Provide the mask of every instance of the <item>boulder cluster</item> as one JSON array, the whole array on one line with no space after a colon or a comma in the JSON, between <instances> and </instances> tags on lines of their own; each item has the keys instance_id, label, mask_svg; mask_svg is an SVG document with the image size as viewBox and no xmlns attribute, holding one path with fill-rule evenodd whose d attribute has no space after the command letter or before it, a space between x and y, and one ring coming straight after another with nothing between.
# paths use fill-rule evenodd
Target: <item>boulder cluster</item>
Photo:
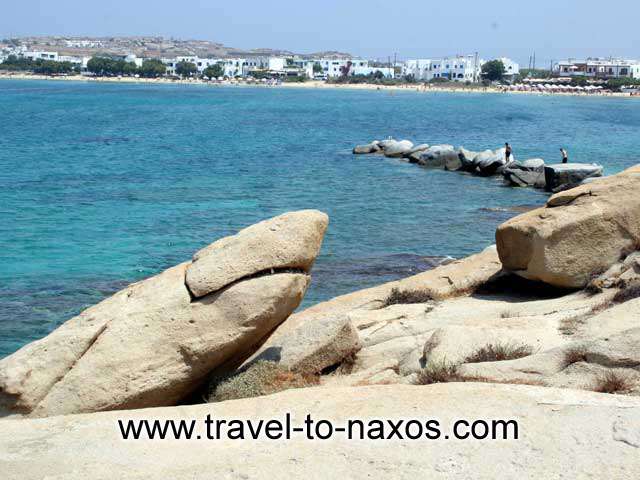
<instances>
[{"instance_id":1,"label":"boulder cluster","mask_svg":"<svg viewBox=\"0 0 640 480\"><path fill-rule=\"evenodd\" d=\"M545 165L544 160L539 158L517 161L512 154L507 162L505 147L478 152L468 150L461 146L457 148L451 145L432 145L424 144L414 145L411 141L405 140L398 141L390 138L382 141L374 141L368 144L354 147L353 154L379 154L391 158L400 158L424 167L471 173L480 176L502 175L507 185L518 187L532 187L546 190L554 193L569 189L603 175L603 167L596 164L570 163Z\"/></svg>"},{"instance_id":2,"label":"boulder cluster","mask_svg":"<svg viewBox=\"0 0 640 480\"><path fill-rule=\"evenodd\" d=\"M413 276L355 292L298 311L329 221L325 214L311 210L288 213L254 225L198 251L189 261L128 287L64 323L52 333L0 361L0 420L4 434L0 440L0 464L5 478L210 478L212 470L233 478L268 478L276 471L293 476L312 473L350 477L372 477L387 469L400 479L430 472L434 478L492 478L516 468L524 478L607 477L611 471L622 472L617 478L636 478L640 467L640 185L640 165L616 175L556 193L543 206L508 220L496 230L496 243L478 253ZM430 442L429 456L403 442L368 443L339 440L332 442L214 441L123 442L116 426L119 419L281 418L286 411L303 420L307 414L340 422L355 418L438 418L445 429L454 419L517 419L522 434L516 442ZM500 152L472 155L441 146L412 151L413 157L445 165L470 158L486 171L499 162ZM521 172L532 172L541 162L531 159ZM393 156L408 147L394 145ZM379 141L370 148L392 148Z\"/></svg>"}]
</instances>

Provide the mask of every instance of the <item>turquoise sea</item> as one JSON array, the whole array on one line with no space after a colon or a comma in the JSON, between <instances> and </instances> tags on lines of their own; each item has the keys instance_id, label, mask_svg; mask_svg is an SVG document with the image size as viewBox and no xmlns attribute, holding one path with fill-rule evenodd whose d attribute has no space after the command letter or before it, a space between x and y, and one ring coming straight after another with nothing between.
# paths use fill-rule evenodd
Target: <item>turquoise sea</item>
<instances>
[{"instance_id":1,"label":"turquoise sea","mask_svg":"<svg viewBox=\"0 0 640 480\"><path fill-rule=\"evenodd\" d=\"M254 222L294 209L315 208L328 212L331 222L304 305L430 268L444 256L461 257L491 244L496 226L514 214L512 207L541 204L547 196L535 190L503 188L501 180L427 169L378 156L351 156L352 145L391 135L421 143L448 143L478 150L512 142L516 158L544 157L548 162L559 159L559 146L567 146L573 161L600 162L608 175L639 162L640 102L630 99L398 92L119 84L2 80L0 84L0 358L50 331L63 321L128 284L189 258L197 249Z\"/></svg>"}]
</instances>

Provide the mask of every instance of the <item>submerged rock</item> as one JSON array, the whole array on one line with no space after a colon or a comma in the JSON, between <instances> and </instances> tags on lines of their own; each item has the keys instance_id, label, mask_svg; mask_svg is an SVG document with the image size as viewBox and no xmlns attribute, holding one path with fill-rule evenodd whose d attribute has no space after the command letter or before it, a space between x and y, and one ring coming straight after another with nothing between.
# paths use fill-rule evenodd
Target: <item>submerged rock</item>
<instances>
[{"instance_id":1,"label":"submerged rock","mask_svg":"<svg viewBox=\"0 0 640 480\"><path fill-rule=\"evenodd\" d=\"M569 189L579 185L586 179L596 177L601 177L603 173L603 169L601 165L593 164L568 163L562 164L545 165L544 170L546 189L549 191L556 192Z\"/></svg>"},{"instance_id":2,"label":"submerged rock","mask_svg":"<svg viewBox=\"0 0 640 480\"><path fill-rule=\"evenodd\" d=\"M381 147L379 145L380 141L374 141L369 144L361 145L356 145L353 150L353 154L368 154L377 153L381 151Z\"/></svg>"},{"instance_id":3,"label":"submerged rock","mask_svg":"<svg viewBox=\"0 0 640 480\"><path fill-rule=\"evenodd\" d=\"M128 287L66 322L46 337L28 345L0 361L0 414L20 413L41 416L173 405L198 388L212 370L224 364L244 359L256 350L263 339L291 314L300 303L309 283L309 269L313 261L310 252L318 252L327 220L326 215L315 210L284 215L248 228L235 236L220 240L200 252L193 263L184 263ZM202 263L188 288L190 267ZM296 267L290 271L275 270L284 266ZM312 242L303 246L298 242Z\"/></svg>"},{"instance_id":4,"label":"submerged rock","mask_svg":"<svg viewBox=\"0 0 640 480\"><path fill-rule=\"evenodd\" d=\"M640 167L636 166L621 173L598 181L558 193L550 197L546 206L516 217L499 226L496 232L496 238L499 256L504 268L530 279L539 280L559 287L582 288L595 276L606 270L622 257L638 248L640 242Z\"/></svg>"}]
</instances>

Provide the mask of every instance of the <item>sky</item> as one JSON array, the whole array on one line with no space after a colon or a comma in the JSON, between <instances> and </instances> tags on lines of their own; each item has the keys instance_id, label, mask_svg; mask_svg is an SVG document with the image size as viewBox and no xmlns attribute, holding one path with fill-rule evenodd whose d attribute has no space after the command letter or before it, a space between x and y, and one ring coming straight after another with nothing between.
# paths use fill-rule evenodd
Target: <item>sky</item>
<instances>
[{"instance_id":1,"label":"sky","mask_svg":"<svg viewBox=\"0 0 640 480\"><path fill-rule=\"evenodd\" d=\"M397 59L424 58L478 52L483 59L506 55L527 67L531 54L536 51L537 66L545 66L552 60L593 56L616 56L640 59L640 0L618 0L611 4L599 0L473 0L395 0L230 0L2 0L0 7L0 37L35 35L80 35L95 36L158 35L177 38L212 40L231 47L284 49L300 53L335 50L373 59L397 55Z\"/></svg>"}]
</instances>

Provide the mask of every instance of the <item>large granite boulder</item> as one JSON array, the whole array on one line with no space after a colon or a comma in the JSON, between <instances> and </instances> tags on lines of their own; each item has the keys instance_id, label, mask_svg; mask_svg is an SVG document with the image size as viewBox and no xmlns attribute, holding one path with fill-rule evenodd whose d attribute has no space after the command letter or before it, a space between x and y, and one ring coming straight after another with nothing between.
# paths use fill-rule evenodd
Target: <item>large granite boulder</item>
<instances>
[{"instance_id":1,"label":"large granite boulder","mask_svg":"<svg viewBox=\"0 0 640 480\"><path fill-rule=\"evenodd\" d=\"M199 387L211 371L229 363L240 361L253 353L264 339L298 307L309 283L309 272L313 259L307 253L318 252L328 217L319 211L304 211L283 215L249 228L235 236L220 240L198 254L195 261L173 267L152 278L133 284L68 321L44 338L27 345L12 355L0 361L0 416L16 413L40 416L171 405L175 404ZM189 269L203 261L194 282L189 286ZM229 266L220 270L216 265ZM217 263L208 268L207 262Z\"/></svg>"},{"instance_id":2,"label":"large granite boulder","mask_svg":"<svg viewBox=\"0 0 640 480\"><path fill-rule=\"evenodd\" d=\"M324 234L328 224L328 218L326 214L316 211L300 211L287 213L271 219L260 222L244 229L235 235L221 239L204 248L196 253L186 272L186 284L191 293L197 298L215 291L241 278L275 270L296 270L309 271L319 251Z\"/></svg>"},{"instance_id":3,"label":"large granite boulder","mask_svg":"<svg viewBox=\"0 0 640 480\"><path fill-rule=\"evenodd\" d=\"M387 157L395 158L399 158L411 151L414 146L413 143L407 140L403 140L399 141L389 141L381 142L381 146L384 154Z\"/></svg>"},{"instance_id":4,"label":"large granite boulder","mask_svg":"<svg viewBox=\"0 0 640 480\"><path fill-rule=\"evenodd\" d=\"M507 166L506 155L506 150L504 147L494 151L488 150L481 152L474 158L475 172L476 173L482 176L489 176L501 173L503 168ZM509 165L516 160L513 154L510 158Z\"/></svg>"},{"instance_id":5,"label":"large granite boulder","mask_svg":"<svg viewBox=\"0 0 640 480\"><path fill-rule=\"evenodd\" d=\"M404 154L403 157L409 160L409 163L416 163L421 153L429 148L429 144L420 144L413 147Z\"/></svg>"},{"instance_id":6,"label":"large granite boulder","mask_svg":"<svg viewBox=\"0 0 640 480\"><path fill-rule=\"evenodd\" d=\"M424 386L390 385L347 388L318 388L291 390L268 396L217 403L121 412L109 412L34 420L6 420L0 438L0 466L4 480L39 480L45 478L71 480L154 479L266 479L279 478L325 478L358 479L386 477L401 479L423 478L436 479L471 478L481 480L501 478L545 479L574 478L595 478L636 479L640 470L638 419L640 415L640 398L524 385L500 385L484 383L453 383ZM118 424L156 419L164 426L166 421L195 423L191 440L176 440L170 429L165 440L150 441L144 430L139 440L124 441ZM358 440L360 431L357 421L353 429L354 440L334 430L332 439L318 440L319 433L324 436L328 427L317 422L328 419L337 427L346 427L350 420L362 420L365 432L377 432L385 439L393 430L386 420L392 421L403 439L379 440ZM292 426L305 428L305 417L311 415L311 434L315 440L308 440L305 432L292 432L289 441L285 429L278 430L275 419L285 424L285 413L290 413ZM461 419L476 424L473 431L485 439L455 439L454 424ZM245 441L232 438L238 427L222 424L223 439L217 437L215 424L218 419L242 419ZM425 421L436 418L434 434L439 432L437 439L427 440ZM257 439L252 440L246 420L252 420L251 428L258 430L259 418L263 419ZM472 431L469 424L458 424L455 434L466 435ZM204 420L209 415L213 421L211 432L215 439L208 439ZM408 440L419 431L423 432L419 440Z\"/></svg>"},{"instance_id":7,"label":"large granite boulder","mask_svg":"<svg viewBox=\"0 0 640 480\"><path fill-rule=\"evenodd\" d=\"M379 145L380 141L374 141L370 143L362 145L356 145L353 149L353 154L368 154L377 153L381 151L381 147Z\"/></svg>"},{"instance_id":8,"label":"large granite boulder","mask_svg":"<svg viewBox=\"0 0 640 480\"><path fill-rule=\"evenodd\" d=\"M307 374L320 374L324 369L338 364L346 358L355 354L361 347L359 336L357 331L346 315L328 316L313 322L300 323L285 335L281 335L271 342L249 361L245 364L245 368L258 361L268 361L276 363L289 370Z\"/></svg>"},{"instance_id":9,"label":"large granite boulder","mask_svg":"<svg viewBox=\"0 0 640 480\"><path fill-rule=\"evenodd\" d=\"M535 158L537 159L530 159L523 162L513 162L504 168L502 173L508 185L521 187L526 187L545 188L544 159Z\"/></svg>"},{"instance_id":10,"label":"large granite boulder","mask_svg":"<svg viewBox=\"0 0 640 480\"><path fill-rule=\"evenodd\" d=\"M458 148L458 157L460 161L461 167L460 165L460 170L470 172L474 172L476 168L475 160L478 155L478 152L468 150L462 147Z\"/></svg>"},{"instance_id":11,"label":"large granite boulder","mask_svg":"<svg viewBox=\"0 0 640 480\"><path fill-rule=\"evenodd\" d=\"M452 145L434 145L423 151L418 155L416 163L422 166L436 168L445 168L450 165L450 170L455 170L456 168L455 164L459 165L458 152Z\"/></svg>"},{"instance_id":12,"label":"large granite boulder","mask_svg":"<svg viewBox=\"0 0 640 480\"><path fill-rule=\"evenodd\" d=\"M603 167L595 164L567 163L561 164L545 165L544 170L546 189L549 191L556 192L569 189L579 185L588 178L601 177L603 173Z\"/></svg>"},{"instance_id":13,"label":"large granite boulder","mask_svg":"<svg viewBox=\"0 0 640 480\"><path fill-rule=\"evenodd\" d=\"M560 287L577 288L584 287L590 279L606 270L624 256L638 248L640 241L640 166L636 166L621 173L601 180L558 193L550 197L545 207L533 210L516 217L499 226L496 232L496 239L499 256L504 268L527 278L538 280Z\"/></svg>"}]
</instances>

